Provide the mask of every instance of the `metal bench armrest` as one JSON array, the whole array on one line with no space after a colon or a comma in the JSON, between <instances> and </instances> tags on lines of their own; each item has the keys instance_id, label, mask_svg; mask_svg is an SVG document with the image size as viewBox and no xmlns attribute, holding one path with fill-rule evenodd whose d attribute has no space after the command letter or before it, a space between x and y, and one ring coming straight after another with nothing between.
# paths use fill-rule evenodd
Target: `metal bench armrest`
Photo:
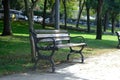
<instances>
[{"instance_id":1,"label":"metal bench armrest","mask_svg":"<svg viewBox=\"0 0 120 80\"><path fill-rule=\"evenodd\" d=\"M70 42L79 43L86 43L86 42L84 38L85 37L79 36L73 36L75 37L70 37Z\"/></svg>"}]
</instances>

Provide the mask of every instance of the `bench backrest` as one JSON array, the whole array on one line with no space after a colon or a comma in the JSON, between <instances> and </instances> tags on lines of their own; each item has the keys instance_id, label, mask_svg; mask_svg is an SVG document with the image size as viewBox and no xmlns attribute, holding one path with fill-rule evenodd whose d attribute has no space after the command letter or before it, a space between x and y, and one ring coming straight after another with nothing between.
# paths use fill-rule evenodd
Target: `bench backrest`
<instances>
[{"instance_id":1,"label":"bench backrest","mask_svg":"<svg viewBox=\"0 0 120 80\"><path fill-rule=\"evenodd\" d=\"M117 36L120 36L120 32L118 32L120 31L116 32Z\"/></svg>"},{"instance_id":2,"label":"bench backrest","mask_svg":"<svg viewBox=\"0 0 120 80\"><path fill-rule=\"evenodd\" d=\"M117 32L116 32L119 42L120 40L120 31L119 31Z\"/></svg>"},{"instance_id":3,"label":"bench backrest","mask_svg":"<svg viewBox=\"0 0 120 80\"><path fill-rule=\"evenodd\" d=\"M65 30L35 30L34 35L35 33L36 38L41 39L43 39L42 41L45 42L43 41L47 42L45 41L50 41L52 40L48 38L54 38L55 41L70 40L70 36L68 32ZM44 39L42 38L46 38Z\"/></svg>"}]
</instances>

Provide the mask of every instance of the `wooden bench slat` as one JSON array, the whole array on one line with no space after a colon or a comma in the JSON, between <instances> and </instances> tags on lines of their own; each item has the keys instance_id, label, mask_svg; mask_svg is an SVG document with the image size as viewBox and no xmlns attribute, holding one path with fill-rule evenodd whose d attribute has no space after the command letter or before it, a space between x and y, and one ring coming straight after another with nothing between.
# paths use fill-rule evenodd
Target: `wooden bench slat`
<instances>
[{"instance_id":1,"label":"wooden bench slat","mask_svg":"<svg viewBox=\"0 0 120 80\"><path fill-rule=\"evenodd\" d=\"M55 41L67 40L71 39L68 37L63 37L59 38L54 38ZM44 39L40 40L40 42L50 42L54 40L51 39Z\"/></svg>"},{"instance_id":2,"label":"wooden bench slat","mask_svg":"<svg viewBox=\"0 0 120 80\"><path fill-rule=\"evenodd\" d=\"M86 46L86 43L66 43L68 44L63 44L55 45L59 48L71 47L84 46Z\"/></svg>"},{"instance_id":3,"label":"wooden bench slat","mask_svg":"<svg viewBox=\"0 0 120 80\"><path fill-rule=\"evenodd\" d=\"M51 37L65 37L69 36L69 34L61 33L59 34L37 34L36 37L38 38Z\"/></svg>"},{"instance_id":4,"label":"wooden bench slat","mask_svg":"<svg viewBox=\"0 0 120 80\"><path fill-rule=\"evenodd\" d=\"M35 32L39 34L40 33L48 33L46 34L51 33L67 33L67 31L65 30L35 30Z\"/></svg>"}]
</instances>

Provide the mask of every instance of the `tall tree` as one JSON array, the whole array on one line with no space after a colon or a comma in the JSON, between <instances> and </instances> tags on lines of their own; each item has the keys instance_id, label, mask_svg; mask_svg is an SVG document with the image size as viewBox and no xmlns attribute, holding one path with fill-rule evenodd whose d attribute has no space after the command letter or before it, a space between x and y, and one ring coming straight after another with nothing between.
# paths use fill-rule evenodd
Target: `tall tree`
<instances>
[{"instance_id":1,"label":"tall tree","mask_svg":"<svg viewBox=\"0 0 120 80\"><path fill-rule=\"evenodd\" d=\"M109 22L109 11L106 11L104 17L104 26L103 24L104 27L103 29L105 33Z\"/></svg>"},{"instance_id":2,"label":"tall tree","mask_svg":"<svg viewBox=\"0 0 120 80\"><path fill-rule=\"evenodd\" d=\"M44 0L44 8L43 17L43 21L42 26L43 24L43 29L45 29L45 22L46 14L47 4L47 0Z\"/></svg>"},{"instance_id":3,"label":"tall tree","mask_svg":"<svg viewBox=\"0 0 120 80\"><path fill-rule=\"evenodd\" d=\"M4 13L4 25L3 29L2 36L11 35L12 35L12 31L10 23L10 0L3 0L2 3L3 3Z\"/></svg>"},{"instance_id":4,"label":"tall tree","mask_svg":"<svg viewBox=\"0 0 120 80\"><path fill-rule=\"evenodd\" d=\"M65 30L67 27L67 13L66 4L66 0L62 0L64 7L64 11L65 17L64 15L65 26Z\"/></svg>"},{"instance_id":5,"label":"tall tree","mask_svg":"<svg viewBox=\"0 0 120 80\"><path fill-rule=\"evenodd\" d=\"M103 0L98 0L97 13L97 26L96 39L100 39L101 41L102 37L102 27L101 23L102 19L102 12Z\"/></svg>"},{"instance_id":6,"label":"tall tree","mask_svg":"<svg viewBox=\"0 0 120 80\"><path fill-rule=\"evenodd\" d=\"M111 17L112 27L111 31L114 35L115 27L115 22L117 18L117 17L120 13L120 0L113 0L111 1L110 2L110 13Z\"/></svg>"},{"instance_id":7,"label":"tall tree","mask_svg":"<svg viewBox=\"0 0 120 80\"><path fill-rule=\"evenodd\" d=\"M111 31L114 35L115 29L115 23L117 19L117 17L120 13L120 0L105 0L104 3L104 7L103 5L104 9L103 7L104 21L104 30L105 32L109 22L111 21L112 27L111 26Z\"/></svg>"},{"instance_id":8,"label":"tall tree","mask_svg":"<svg viewBox=\"0 0 120 80\"><path fill-rule=\"evenodd\" d=\"M55 15L55 0L48 0L48 2L49 6L48 6L50 9L50 23L54 24L55 22L55 17L54 19Z\"/></svg>"},{"instance_id":9,"label":"tall tree","mask_svg":"<svg viewBox=\"0 0 120 80\"><path fill-rule=\"evenodd\" d=\"M84 8L85 0L79 0L79 10L78 17L76 25L76 28L78 28L81 15L83 8Z\"/></svg>"},{"instance_id":10,"label":"tall tree","mask_svg":"<svg viewBox=\"0 0 120 80\"><path fill-rule=\"evenodd\" d=\"M90 0L86 0L86 6L87 18L87 31L89 34L90 30Z\"/></svg>"},{"instance_id":11,"label":"tall tree","mask_svg":"<svg viewBox=\"0 0 120 80\"><path fill-rule=\"evenodd\" d=\"M60 0L55 0L55 27L56 29L60 29L59 23L60 19L60 10L59 12L60 6L59 7L60 3Z\"/></svg>"},{"instance_id":12,"label":"tall tree","mask_svg":"<svg viewBox=\"0 0 120 80\"><path fill-rule=\"evenodd\" d=\"M38 1L39 0L24 0L25 4L25 7L28 18L29 30L30 34L29 32L30 36L30 40L31 48L31 53L32 61L35 61L36 57L36 53L34 41L33 36L31 32L35 30L34 29L33 24L34 26L33 17L33 10L35 6Z\"/></svg>"},{"instance_id":13,"label":"tall tree","mask_svg":"<svg viewBox=\"0 0 120 80\"><path fill-rule=\"evenodd\" d=\"M109 14L110 10L109 9L109 5L110 1L109 0L105 0L103 6L103 16L104 14L103 19L103 30L105 33L108 26L109 20Z\"/></svg>"}]
</instances>

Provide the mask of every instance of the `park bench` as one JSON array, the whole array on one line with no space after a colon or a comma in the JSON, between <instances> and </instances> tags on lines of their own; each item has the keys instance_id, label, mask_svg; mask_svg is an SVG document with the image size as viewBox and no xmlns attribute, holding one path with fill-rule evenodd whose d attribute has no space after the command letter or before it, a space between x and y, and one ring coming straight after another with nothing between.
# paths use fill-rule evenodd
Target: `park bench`
<instances>
[{"instance_id":1,"label":"park bench","mask_svg":"<svg viewBox=\"0 0 120 80\"><path fill-rule=\"evenodd\" d=\"M53 56L55 52L56 51L61 48L67 48L67 46L70 50L70 53L67 54L67 60L69 60L69 56L73 53L77 53L81 55L81 60L82 64L84 61L84 57L82 53L82 51L86 45L84 38L81 36L73 37L77 39L76 40L75 42L79 41L79 43L72 43L71 40L70 34L65 30L33 30L35 31L31 31L34 41L35 45L36 54L36 58L34 66L34 69L36 69L36 66L39 60L42 59L50 61L52 68L52 72L56 71L55 70L55 66L53 58ZM74 47L79 47L79 50L74 49ZM46 52L47 50L47 54ZM60 57L62 57L61 55Z\"/></svg>"},{"instance_id":2,"label":"park bench","mask_svg":"<svg viewBox=\"0 0 120 80\"><path fill-rule=\"evenodd\" d=\"M118 43L117 48L120 48L120 31L117 31L116 34L118 39Z\"/></svg>"}]
</instances>

